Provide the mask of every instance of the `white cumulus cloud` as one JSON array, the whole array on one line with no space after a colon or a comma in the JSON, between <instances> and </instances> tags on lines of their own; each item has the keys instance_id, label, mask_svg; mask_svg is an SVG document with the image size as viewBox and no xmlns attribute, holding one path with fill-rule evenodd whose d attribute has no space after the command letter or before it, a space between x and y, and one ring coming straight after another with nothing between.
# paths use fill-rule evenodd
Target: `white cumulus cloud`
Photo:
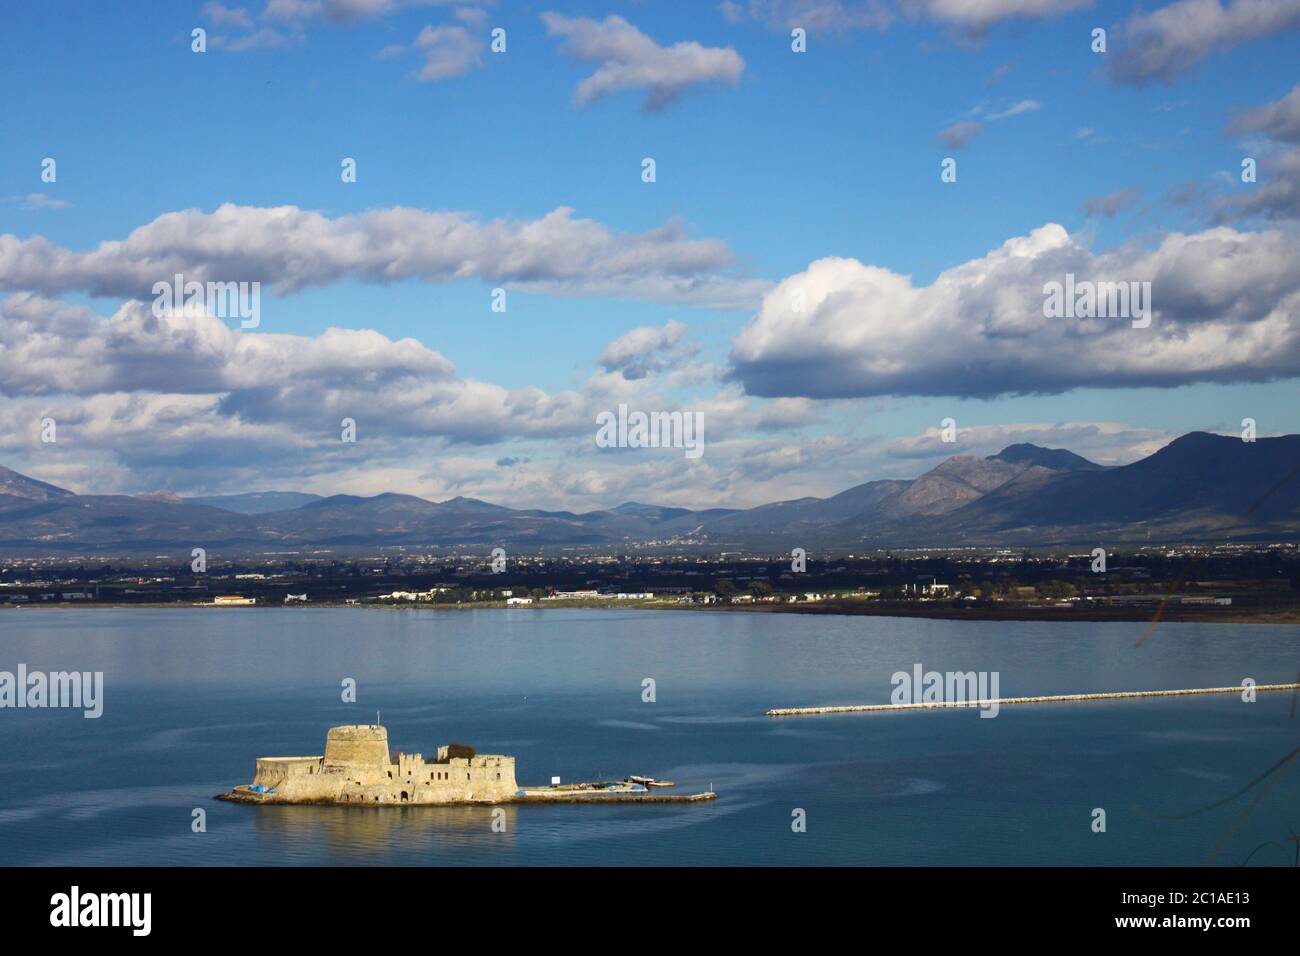
<instances>
[{"instance_id":1,"label":"white cumulus cloud","mask_svg":"<svg viewBox=\"0 0 1300 956\"><path fill-rule=\"evenodd\" d=\"M644 107L647 111L660 111L693 87L714 84L735 86L745 66L744 61L733 48L708 48L694 41L683 41L664 48L621 17L611 15L600 21L588 18L573 18L549 11L541 16L549 35L563 37L566 51L577 60L600 63L595 73L580 82L575 93L575 103L586 105L623 90L638 89L647 91Z\"/></svg>"},{"instance_id":2,"label":"white cumulus cloud","mask_svg":"<svg viewBox=\"0 0 1300 956\"><path fill-rule=\"evenodd\" d=\"M918 286L907 276L851 259L821 259L783 282L767 296L759 313L732 342L732 376L754 395L824 398L887 395L938 395L989 397L1005 394L1058 393L1077 387L1170 386L1189 383L1265 381L1300 373L1300 246L1283 231L1243 232L1224 227L1191 234L1171 233L1152 248L1130 245L1093 254L1058 225L1050 224L1011 240L986 255L942 272L929 286ZM1045 284L1065 281L1068 273L1079 281L1150 282L1153 317L1148 328L1133 328L1128 318L1052 318L1044 315ZM801 295L805 310L794 308Z\"/></svg>"}]
</instances>

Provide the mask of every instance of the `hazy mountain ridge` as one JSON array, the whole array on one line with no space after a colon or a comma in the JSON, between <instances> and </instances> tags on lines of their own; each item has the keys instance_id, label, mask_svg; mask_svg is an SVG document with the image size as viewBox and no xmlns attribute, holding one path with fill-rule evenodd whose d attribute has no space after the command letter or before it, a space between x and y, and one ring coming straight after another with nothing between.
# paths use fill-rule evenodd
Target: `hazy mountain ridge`
<instances>
[{"instance_id":1,"label":"hazy mountain ridge","mask_svg":"<svg viewBox=\"0 0 1300 956\"><path fill-rule=\"evenodd\" d=\"M320 499L322 496L310 493L270 491L227 495L192 497L184 500L194 504L206 505L241 514L261 514L279 511L290 510Z\"/></svg>"},{"instance_id":2,"label":"hazy mountain ridge","mask_svg":"<svg viewBox=\"0 0 1300 956\"><path fill-rule=\"evenodd\" d=\"M30 500L49 500L53 498L72 496L72 492L58 487L20 474L4 466L0 466L0 495L9 495Z\"/></svg>"},{"instance_id":3,"label":"hazy mountain ridge","mask_svg":"<svg viewBox=\"0 0 1300 956\"><path fill-rule=\"evenodd\" d=\"M143 550L197 546L276 550L313 546L514 547L610 546L688 540L708 547L774 550L992 544L1023 545L1101 541L1221 539L1227 536L1284 539L1300 532L1300 435L1246 442L1230 437L1191 432L1130 466L1103 467L1065 450L1018 444L986 458L954 455L913 480L872 480L831 496L774 502L747 509L691 509L627 502L610 509L581 513L512 508L461 496L438 503L406 494L312 496L289 491L190 499L165 496L79 495L0 467L0 546L8 551ZM269 505L297 501L307 499L288 509L269 509Z\"/></svg>"}]
</instances>

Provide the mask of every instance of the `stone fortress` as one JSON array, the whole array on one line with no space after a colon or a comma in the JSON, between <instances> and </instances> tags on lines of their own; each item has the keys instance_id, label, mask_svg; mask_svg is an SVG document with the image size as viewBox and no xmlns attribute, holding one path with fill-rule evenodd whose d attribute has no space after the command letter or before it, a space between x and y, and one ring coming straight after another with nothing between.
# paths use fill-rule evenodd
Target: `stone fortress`
<instances>
[{"instance_id":1,"label":"stone fortress","mask_svg":"<svg viewBox=\"0 0 1300 956\"><path fill-rule=\"evenodd\" d=\"M511 756L477 754L472 747L453 743L439 748L436 757L428 760L420 753L389 755L387 728L378 724L336 726L328 730L324 756L257 758L253 783L235 787L215 799L252 804L308 804L365 806L450 805L562 802L621 802L659 803L708 801L717 798L713 790L687 795L657 793L658 788L674 787L673 782L638 776L607 782L560 784L556 777L550 786L519 787L515 778L515 759Z\"/></svg>"},{"instance_id":2,"label":"stone fortress","mask_svg":"<svg viewBox=\"0 0 1300 956\"><path fill-rule=\"evenodd\" d=\"M387 728L379 725L351 725L329 728L324 756L258 758L252 786L236 788L229 796L258 802L368 804L445 804L498 803L514 799L519 789L515 777L515 760L511 756L475 754L471 748L454 745L440 747L436 758L426 760L423 755L398 753L394 763L389 756Z\"/></svg>"}]
</instances>

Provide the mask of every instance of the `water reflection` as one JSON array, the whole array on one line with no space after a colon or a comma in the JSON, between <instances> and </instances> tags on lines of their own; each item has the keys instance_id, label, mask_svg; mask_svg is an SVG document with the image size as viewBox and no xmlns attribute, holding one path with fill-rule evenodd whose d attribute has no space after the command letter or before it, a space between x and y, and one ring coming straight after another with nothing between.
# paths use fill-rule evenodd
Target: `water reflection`
<instances>
[{"instance_id":1,"label":"water reflection","mask_svg":"<svg viewBox=\"0 0 1300 956\"><path fill-rule=\"evenodd\" d=\"M476 851L498 853L515 845L520 807L508 804L497 806L412 806L368 807L270 806L246 808L254 817L258 837L272 843L313 844L324 848L333 863L383 865L394 850L400 849L406 855L424 856L429 865L441 863L448 854L462 861L465 855L472 857ZM504 824L504 832L493 831L494 810L498 810L498 829Z\"/></svg>"}]
</instances>

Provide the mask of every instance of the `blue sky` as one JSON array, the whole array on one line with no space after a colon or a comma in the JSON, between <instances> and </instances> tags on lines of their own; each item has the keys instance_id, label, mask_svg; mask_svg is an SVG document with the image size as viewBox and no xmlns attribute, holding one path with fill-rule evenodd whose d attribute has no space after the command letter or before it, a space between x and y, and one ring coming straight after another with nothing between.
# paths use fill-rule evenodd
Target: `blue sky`
<instances>
[{"instance_id":1,"label":"blue sky","mask_svg":"<svg viewBox=\"0 0 1300 956\"><path fill-rule=\"evenodd\" d=\"M326 423L305 418L312 368L297 368L292 399L259 400L285 382L241 372L201 388L123 370L90 389L39 317L70 309L83 329L108 328L133 296L84 278L32 279L44 266L0 246L0 294L40 296L6 317L9 361L53 369L45 384L0 366L8 438L3 463L79 490L214 492L300 487L323 492L403 490L437 499L461 492L516 505L599 507L629 498L711 506L832 492L873 477L911 476L953 452L987 454L1013 440L1041 440L1111 462L1132 460L1191 428L1234 430L1251 415L1263 434L1297 432L1295 287L1264 275L1249 289L1273 295L1266 309L1242 291L1197 290L1199 255L1175 249L1149 260L1157 291L1159 342L1133 340L1143 367L1114 373L1101 348L1058 384L1047 367L1078 359L1067 342L1033 344L1002 395L995 387L926 364L928 347L985 319L985 312L928 317L935 334L887 359L919 364L893 388L865 371L916 318L875 293L868 273L849 275L807 326L764 320L760 294L830 256L910 277L916 289L1050 223L1061 224L1080 256L1107 274L1175 235L1231 228L1254 263L1264 233L1294 239L1295 211L1291 132L1284 98L1300 80L1300 4L1258 27L1249 0L1185 0L1150 8L1075 0L991 0L983 18L955 0L902 3L437 3L359 0L229 3L68 3L4 13L0 52L12 80L0 136L0 235L83 255L176 211L292 206L333 220L396 207L527 224L565 207L615 236L639 236L679 221L682 239L719 242L729 262L697 270L745 290L730 307L577 278L564 288L483 277L311 280L301 291L273 294L272 279L251 251L239 267L266 284L259 329L231 336L283 336L287 355L331 329L374 330L391 343L410 337L454 366L454 376L505 391L536 389L557 407L523 421L515 410L481 410L499 396L452 400L446 414L385 406L385 375L329 365L319 387L342 394L372 376L376 394L350 391L368 447L339 451ZM621 396L636 404L704 410L714 437L701 467L667 454L597 455L587 423ZM687 70L680 93L664 109L644 109L652 80L579 104L576 90L603 65L575 48L603 28L661 49L692 42L705 53L626 64L630 71ZM1160 311L1160 300L1213 301L1224 332L1274 343L1179 373L1178 323L1201 330L1216 317ZM839 361L835 343L858 334L857 316L873 330L854 340L848 394L827 397L782 373L791 354L807 352L801 374ZM634 380L599 361L610 342L673 322L675 331L654 341L651 375ZM1165 8L1203 33L1193 53L1170 49L1161 22L1140 19ZM55 449L32 439L46 405L68 422ZM953 416L964 431L958 449L934 440L941 418ZM981 124L974 139L955 149L942 134L958 123ZM807 53L791 52L790 24L809 23ZM177 357L132 347L130 362L167 364ZM1240 183L1241 157L1259 158L1260 182ZM487 308L498 280L510 293L505 315ZM257 226L223 236L225 262ZM1229 125L1266 104L1283 104L1243 129ZM214 268L207 245L187 260L195 273ZM1118 213L1089 215L1086 203L1109 195ZM403 368L396 387L419 393L418 370ZM1108 29L1107 54L1089 50L1092 28ZM939 181L942 158L957 159L957 183ZM41 182L41 158L57 158L57 182ZM357 182L340 182L341 158L356 158ZM191 52L192 28L207 29L208 52ZM506 53L486 49L495 27L506 29ZM1262 207L1242 204L1266 185L1277 195ZM656 159L656 182L641 182L642 157ZM451 74L422 80L419 70L437 61ZM232 50L253 35L264 47ZM421 47L425 27L443 39Z\"/></svg>"}]
</instances>

